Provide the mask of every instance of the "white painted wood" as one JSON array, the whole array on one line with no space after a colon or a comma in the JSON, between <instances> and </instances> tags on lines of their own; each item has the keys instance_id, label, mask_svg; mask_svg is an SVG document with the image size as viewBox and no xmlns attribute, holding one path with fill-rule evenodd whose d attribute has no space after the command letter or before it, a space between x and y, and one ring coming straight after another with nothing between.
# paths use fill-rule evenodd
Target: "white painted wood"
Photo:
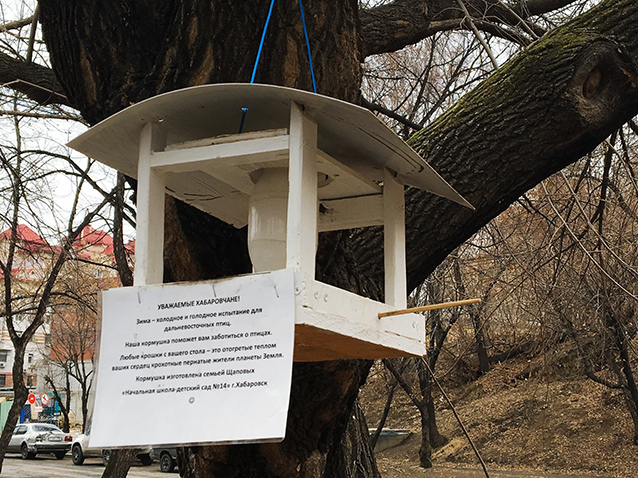
<instances>
[{"instance_id":1,"label":"white painted wood","mask_svg":"<svg viewBox=\"0 0 638 478\"><path fill-rule=\"evenodd\" d=\"M319 126L318 148L370 180L383 180L383 167L396 171L401 182L429 191L469 207L472 207L451 187L413 150L368 110L339 100L312 93L273 85L243 84L214 84L183 89L159 95L138 103L108 118L69 143L69 146L133 177L137 175L137 151L139 132L148 121L160 121L168 136L167 141L171 144L197 140L225 134L236 134L239 129L243 107L248 107L243 131L250 132L288 127L290 104L295 102L303 106Z\"/></svg>"},{"instance_id":2,"label":"white painted wood","mask_svg":"<svg viewBox=\"0 0 638 478\"><path fill-rule=\"evenodd\" d=\"M196 171L181 174L166 172L166 184L167 192L193 206L238 228L245 226L248 220L248 196L240 192L234 188L202 171Z\"/></svg>"},{"instance_id":3,"label":"white painted wood","mask_svg":"<svg viewBox=\"0 0 638 478\"><path fill-rule=\"evenodd\" d=\"M425 335L425 320L421 314L407 314L389 319L379 320L377 314L393 310L393 307L311 279L305 272L296 272L295 277L296 301L296 311L295 322L297 329L295 344L295 361L326 360L341 358L380 358L404 356L423 356L426 350Z\"/></svg>"},{"instance_id":4,"label":"white painted wood","mask_svg":"<svg viewBox=\"0 0 638 478\"><path fill-rule=\"evenodd\" d=\"M317 125L313 119L304 113L302 106L292 102L290 109L289 198L288 199L286 253L286 268L305 271L314 279L317 233L317 217L318 213L317 190Z\"/></svg>"},{"instance_id":5,"label":"white painted wood","mask_svg":"<svg viewBox=\"0 0 638 478\"><path fill-rule=\"evenodd\" d=\"M320 201L321 206L319 216L319 232L348 229L371 226L379 226L383 225L383 198L382 194L351 198L331 200L324 200Z\"/></svg>"},{"instance_id":6,"label":"white painted wood","mask_svg":"<svg viewBox=\"0 0 638 478\"><path fill-rule=\"evenodd\" d=\"M167 145L165 149L167 151L197 147L228 143L277 136L287 135L288 131L287 128L280 128L261 131L223 135L172 144Z\"/></svg>"},{"instance_id":7,"label":"white painted wood","mask_svg":"<svg viewBox=\"0 0 638 478\"><path fill-rule=\"evenodd\" d=\"M250 175L259 169L288 167L289 137L286 129L279 129L271 132L263 137L255 138L256 134L246 133L219 138L220 144L205 144L219 140L214 138L175 145L156 155L155 166L173 172L182 172L202 170L245 194L250 194L254 183ZM317 150L318 160L318 171L329 176L327 185L319 189L319 199L330 199L381 193L381 187L374 182L322 151ZM229 138L235 139L230 143Z\"/></svg>"},{"instance_id":8,"label":"white painted wood","mask_svg":"<svg viewBox=\"0 0 638 478\"><path fill-rule=\"evenodd\" d=\"M154 152L164 148L165 138L157 123L147 123L140 133L139 146L137 209L136 262L134 280L134 285L139 286L163 283L164 214L165 188L165 173L153 167Z\"/></svg>"},{"instance_id":9,"label":"white painted wood","mask_svg":"<svg viewBox=\"0 0 638 478\"><path fill-rule=\"evenodd\" d=\"M382 189L377 183L366 177L342 162L334 158L327 153L319 149L317 152L318 156L318 172L327 174L330 178L329 182L324 186L320 186L318 191L319 199L335 199L362 196L376 194L380 194Z\"/></svg>"},{"instance_id":10,"label":"white painted wood","mask_svg":"<svg viewBox=\"0 0 638 478\"><path fill-rule=\"evenodd\" d=\"M287 155L289 143L288 135L282 135L274 137L261 138L235 142L161 152L156 154L155 167L177 172L181 172L198 170L212 161L212 167L224 167L263 162L278 156L283 157Z\"/></svg>"},{"instance_id":11,"label":"white painted wood","mask_svg":"<svg viewBox=\"0 0 638 478\"><path fill-rule=\"evenodd\" d=\"M383 189L384 203L383 211L384 217L384 254L385 276L385 302L398 308L407 308L406 254L405 243L405 210L404 185L397 181L393 172L386 169L384 176L384 185Z\"/></svg>"}]
</instances>

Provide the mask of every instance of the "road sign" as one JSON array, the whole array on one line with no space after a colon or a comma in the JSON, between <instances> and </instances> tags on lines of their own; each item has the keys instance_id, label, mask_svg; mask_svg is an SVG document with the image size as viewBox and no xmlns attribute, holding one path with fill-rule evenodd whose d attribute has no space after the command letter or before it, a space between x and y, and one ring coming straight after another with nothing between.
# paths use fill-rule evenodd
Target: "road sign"
<instances>
[{"instance_id":1,"label":"road sign","mask_svg":"<svg viewBox=\"0 0 638 478\"><path fill-rule=\"evenodd\" d=\"M28 401L30 404L34 404L36 400L36 396L32 393L31 392L28 396Z\"/></svg>"},{"instance_id":2,"label":"road sign","mask_svg":"<svg viewBox=\"0 0 638 478\"><path fill-rule=\"evenodd\" d=\"M40 396L41 405L46 406L49 404L50 400L50 398L48 394L44 393Z\"/></svg>"}]
</instances>

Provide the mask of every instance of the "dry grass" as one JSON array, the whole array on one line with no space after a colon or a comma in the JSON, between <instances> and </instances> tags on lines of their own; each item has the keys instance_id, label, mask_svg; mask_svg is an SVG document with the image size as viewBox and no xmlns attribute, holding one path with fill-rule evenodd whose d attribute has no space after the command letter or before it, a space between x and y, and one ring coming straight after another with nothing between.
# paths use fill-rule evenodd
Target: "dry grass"
<instances>
[{"instance_id":1,"label":"dry grass","mask_svg":"<svg viewBox=\"0 0 638 478\"><path fill-rule=\"evenodd\" d=\"M610 476L626 478L638 478L638 448L632 444L633 428L630 417L619 392L607 389L586 379L564 372L565 366L554 360L552 367L543 367L543 362L522 360L500 365L477 381L462 385L446 384L446 389L489 468L519 470L541 470L545 472ZM419 413L402 391L397 391L386 427L395 428L410 428L416 435L403 445L379 454L378 463L385 476L427 476L418 472L418 451L420 436ZM437 420L441 432L450 439L449 444L434 452L434 465L476 465L477 461L446 403L437 395ZM383 373L378 370L371 377L369 385L364 388L362 398L369 426L376 427L386 396ZM532 373L528 379L514 379L527 375L531 369Z\"/></svg>"}]
</instances>

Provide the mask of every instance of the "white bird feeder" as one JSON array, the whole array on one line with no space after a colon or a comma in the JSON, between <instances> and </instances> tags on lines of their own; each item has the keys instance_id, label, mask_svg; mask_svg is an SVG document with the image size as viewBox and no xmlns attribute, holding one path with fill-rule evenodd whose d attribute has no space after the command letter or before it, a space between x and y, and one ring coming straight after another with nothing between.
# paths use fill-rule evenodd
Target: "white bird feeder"
<instances>
[{"instance_id":1,"label":"white bird feeder","mask_svg":"<svg viewBox=\"0 0 638 478\"><path fill-rule=\"evenodd\" d=\"M284 268L294 270L295 302L295 361L422 356L425 352L425 325L422 315L409 313L379 319L379 315L407 307L405 241L404 185L418 187L471 208L470 204L448 185L418 154L366 109L332 98L279 86L239 84L214 84L174 91L142 101L108 118L69 143L71 147L138 180L138 199L135 287L162 283L163 274L164 193L168 193L238 228L248 225L248 243L255 274ZM374 301L315 280L315 258L318 232L372 226L384 226L385 303ZM246 111L243 132L238 133L244 107Z\"/></svg>"}]
</instances>

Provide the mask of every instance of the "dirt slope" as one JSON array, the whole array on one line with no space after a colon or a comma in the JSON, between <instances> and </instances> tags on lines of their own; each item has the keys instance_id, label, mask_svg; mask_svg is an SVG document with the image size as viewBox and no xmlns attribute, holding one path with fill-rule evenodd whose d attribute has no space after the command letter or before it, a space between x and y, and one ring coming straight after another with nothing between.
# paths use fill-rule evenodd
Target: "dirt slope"
<instances>
[{"instance_id":1,"label":"dirt slope","mask_svg":"<svg viewBox=\"0 0 638 478\"><path fill-rule=\"evenodd\" d=\"M525 359L511 364L501 364L485 377L463 385L454 385L453 380L446 380L445 387L489 468L527 471L536 470L580 476L599 475L623 478L638 478L638 448L632 444L633 428L620 394L570 373L562 373L560 364L539 372L539 367ZM410 429L416 434L404 444L378 454L378 462L386 477L429 476L418 470L418 450L420 438L419 414L402 391L397 391L386 427ZM477 462L448 405L437 393L437 418L441 432L450 439L448 444L434 453L435 468L442 466L476 466ZM362 400L369 427L376 428L386 395L383 372L377 370L363 390ZM528 375L528 379L514 378Z\"/></svg>"}]
</instances>

